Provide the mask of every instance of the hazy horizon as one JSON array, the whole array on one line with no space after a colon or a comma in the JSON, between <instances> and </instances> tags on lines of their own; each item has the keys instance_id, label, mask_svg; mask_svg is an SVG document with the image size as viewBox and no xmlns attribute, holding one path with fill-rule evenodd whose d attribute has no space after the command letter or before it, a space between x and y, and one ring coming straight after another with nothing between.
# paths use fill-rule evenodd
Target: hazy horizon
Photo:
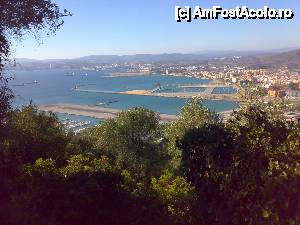
<instances>
[{"instance_id":1,"label":"hazy horizon","mask_svg":"<svg viewBox=\"0 0 300 225\"><path fill-rule=\"evenodd\" d=\"M285 48L275 49L255 50L237 50L239 49L233 50L232 49L226 50L204 50L192 52L167 52L155 53L151 53L121 54L101 54L85 55L81 55L76 57L56 58L40 58L20 57L15 57L15 59L38 60L42 60L40 61L47 60L69 60L95 56L116 56L121 57L125 56L146 55L162 55L166 54L170 55L173 54L202 55L216 54L235 53L233 52L242 53L264 53L266 54L286 52L300 49L300 47L287 47Z\"/></svg>"}]
</instances>

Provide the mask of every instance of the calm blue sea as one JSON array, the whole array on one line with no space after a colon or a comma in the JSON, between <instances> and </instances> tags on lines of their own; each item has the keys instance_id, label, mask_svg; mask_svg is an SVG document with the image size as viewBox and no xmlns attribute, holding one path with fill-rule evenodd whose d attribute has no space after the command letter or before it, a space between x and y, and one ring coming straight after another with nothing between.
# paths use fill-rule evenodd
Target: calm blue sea
<instances>
[{"instance_id":1,"label":"calm blue sea","mask_svg":"<svg viewBox=\"0 0 300 225\"><path fill-rule=\"evenodd\" d=\"M105 93L98 93L80 92L72 90L75 86L85 89L104 91L125 91L135 89L154 89L158 83L166 90L176 91L176 86L186 84L203 84L211 81L207 80L182 76L178 77L172 76L165 76L160 74L147 76L119 77L105 77L109 75L102 72L77 70L35 70L33 71L6 71L7 75L15 78L8 83L13 89L15 96L13 104L16 108L27 104L32 100L34 104L42 104L69 103L89 105L94 105L106 103L106 107L125 109L139 106L148 108L158 112L170 114L177 114L186 102L186 99L143 96L125 95ZM218 112L232 109L238 107L237 103L230 101L215 101L207 100L203 102L207 107ZM227 89L215 89L214 92L219 93L231 93L235 90ZM74 72L74 77L70 75Z\"/></svg>"}]
</instances>

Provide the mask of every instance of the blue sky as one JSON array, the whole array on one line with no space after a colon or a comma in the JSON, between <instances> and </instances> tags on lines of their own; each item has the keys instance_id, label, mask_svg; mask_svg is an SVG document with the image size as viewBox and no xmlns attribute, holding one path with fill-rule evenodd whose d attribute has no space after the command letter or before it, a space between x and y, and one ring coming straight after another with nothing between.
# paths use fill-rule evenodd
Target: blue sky
<instances>
[{"instance_id":1,"label":"blue sky","mask_svg":"<svg viewBox=\"0 0 300 225\"><path fill-rule=\"evenodd\" d=\"M28 36L21 42L14 42L15 57L21 57L42 59L49 58L73 58L87 55L104 54L115 54L119 55L128 54L150 53L193 52L213 50L265 50L295 47L300 47L300 7L299 0L246 0L242 1L234 0L200 0L196 1L178 0L54 0L61 8L65 8L73 13L73 16L65 19L65 25L53 36L43 38L43 44L39 45L33 37ZM177 23L174 18L174 9L176 5L184 7L185 5L194 6L198 5L203 8L218 5L224 8L233 8L244 5L253 8L262 8L266 5L273 8L291 8L296 15L293 20L216 20L197 20L190 23Z\"/></svg>"}]
</instances>

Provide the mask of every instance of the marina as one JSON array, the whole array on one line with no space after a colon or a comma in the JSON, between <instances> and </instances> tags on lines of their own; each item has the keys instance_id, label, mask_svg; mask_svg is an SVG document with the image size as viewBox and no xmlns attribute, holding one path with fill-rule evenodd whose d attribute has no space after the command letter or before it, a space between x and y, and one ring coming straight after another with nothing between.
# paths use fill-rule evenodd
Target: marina
<instances>
[{"instance_id":1,"label":"marina","mask_svg":"<svg viewBox=\"0 0 300 225\"><path fill-rule=\"evenodd\" d=\"M72 131L76 134L77 133L79 133L84 130L92 126L93 126L92 121L83 119L83 118L78 119L80 118L75 119L70 116L69 114L65 114L66 117L60 119L62 125L68 130Z\"/></svg>"}]
</instances>

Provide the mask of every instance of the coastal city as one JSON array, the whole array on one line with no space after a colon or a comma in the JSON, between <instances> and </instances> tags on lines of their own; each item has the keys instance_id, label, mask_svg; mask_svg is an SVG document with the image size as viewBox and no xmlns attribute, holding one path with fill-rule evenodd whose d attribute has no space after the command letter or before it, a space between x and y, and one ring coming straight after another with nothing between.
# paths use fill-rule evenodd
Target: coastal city
<instances>
[{"instance_id":1,"label":"coastal city","mask_svg":"<svg viewBox=\"0 0 300 225\"><path fill-rule=\"evenodd\" d=\"M83 67L83 69L88 70L104 71L112 69L126 71L121 73L111 73L111 76L128 76L147 75L159 73L161 74L173 76L183 76L194 77L204 79L209 79L221 81L229 85L242 86L252 84L264 88L268 97L282 97L286 96L300 99L300 70L290 69L286 67L262 69L254 69L244 66L235 66L223 65L219 66L214 64L189 64L185 65L171 64L142 64L138 63L136 64L110 64L98 65L94 67Z\"/></svg>"}]
</instances>

